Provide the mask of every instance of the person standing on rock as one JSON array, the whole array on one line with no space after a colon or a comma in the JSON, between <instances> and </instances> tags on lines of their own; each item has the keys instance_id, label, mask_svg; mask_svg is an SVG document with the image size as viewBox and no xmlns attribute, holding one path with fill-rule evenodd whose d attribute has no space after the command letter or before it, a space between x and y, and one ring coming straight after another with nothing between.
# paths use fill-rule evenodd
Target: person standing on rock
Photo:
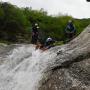
<instances>
[{"instance_id":1,"label":"person standing on rock","mask_svg":"<svg viewBox=\"0 0 90 90\"><path fill-rule=\"evenodd\" d=\"M73 39L74 35L75 37L76 31L75 26L74 25L72 21L73 20L69 20L67 25L65 29L65 34L66 38L70 40Z\"/></svg>"},{"instance_id":2,"label":"person standing on rock","mask_svg":"<svg viewBox=\"0 0 90 90\"><path fill-rule=\"evenodd\" d=\"M32 27L32 38L31 42L32 44L36 44L38 39L39 33L38 31L39 27L37 23L35 23Z\"/></svg>"}]
</instances>

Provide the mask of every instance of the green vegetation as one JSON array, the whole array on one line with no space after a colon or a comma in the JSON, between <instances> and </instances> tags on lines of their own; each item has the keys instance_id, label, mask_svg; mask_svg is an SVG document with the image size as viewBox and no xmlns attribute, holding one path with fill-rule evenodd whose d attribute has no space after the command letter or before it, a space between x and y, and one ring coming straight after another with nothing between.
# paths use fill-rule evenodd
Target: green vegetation
<instances>
[{"instance_id":1,"label":"green vegetation","mask_svg":"<svg viewBox=\"0 0 90 90\"><path fill-rule=\"evenodd\" d=\"M77 30L77 35L80 34L85 27L90 24L90 19L74 19L73 17L66 15L58 16L60 15L56 16L51 16L47 15L47 12L42 9L40 10L33 10L30 8L19 8L16 6L12 5L8 3L0 3L0 42L5 42L5 41L14 43L18 43L19 41L19 43L23 42L30 43L31 39L31 28L33 27L31 27L34 22L40 23L39 24L40 28L39 32L40 30L40 36L42 40L45 40L47 36L50 36L54 38L55 40L60 41L64 41L66 39L64 34L64 30L66 26L69 19L73 19L75 26Z\"/></svg>"}]
</instances>

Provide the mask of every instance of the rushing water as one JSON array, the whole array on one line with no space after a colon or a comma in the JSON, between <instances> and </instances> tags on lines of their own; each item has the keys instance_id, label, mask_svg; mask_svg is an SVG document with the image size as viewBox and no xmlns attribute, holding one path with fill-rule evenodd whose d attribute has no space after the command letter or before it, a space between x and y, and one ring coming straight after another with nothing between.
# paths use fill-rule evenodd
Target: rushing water
<instances>
[{"instance_id":1,"label":"rushing water","mask_svg":"<svg viewBox=\"0 0 90 90\"><path fill-rule=\"evenodd\" d=\"M40 50L35 50L35 47L32 45L22 45L20 46L15 48L9 52L8 53L4 58L0 57L0 60L4 61L0 64L0 90L38 90L39 84L39 82L42 78L44 74L45 69L47 68L49 64L54 62L53 58L55 57L55 54L48 50L44 52Z\"/></svg>"}]
</instances>

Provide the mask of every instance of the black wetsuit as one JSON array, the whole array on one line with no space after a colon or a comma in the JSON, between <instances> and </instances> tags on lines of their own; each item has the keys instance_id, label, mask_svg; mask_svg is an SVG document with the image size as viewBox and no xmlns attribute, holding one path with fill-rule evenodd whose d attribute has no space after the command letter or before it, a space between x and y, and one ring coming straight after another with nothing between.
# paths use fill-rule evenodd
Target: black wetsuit
<instances>
[{"instance_id":1,"label":"black wetsuit","mask_svg":"<svg viewBox=\"0 0 90 90\"><path fill-rule=\"evenodd\" d=\"M33 26L35 27L32 27L32 41L31 39L32 44L36 44L38 39L38 30L37 26Z\"/></svg>"}]
</instances>

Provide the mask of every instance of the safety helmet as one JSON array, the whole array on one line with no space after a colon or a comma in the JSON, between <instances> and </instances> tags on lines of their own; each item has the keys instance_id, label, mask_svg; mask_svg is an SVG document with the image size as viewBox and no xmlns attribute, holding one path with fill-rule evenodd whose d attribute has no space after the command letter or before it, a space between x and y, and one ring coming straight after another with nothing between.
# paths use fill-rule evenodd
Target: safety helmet
<instances>
[{"instance_id":1,"label":"safety helmet","mask_svg":"<svg viewBox=\"0 0 90 90\"><path fill-rule=\"evenodd\" d=\"M72 23L72 20L67 21L70 23Z\"/></svg>"},{"instance_id":2,"label":"safety helmet","mask_svg":"<svg viewBox=\"0 0 90 90\"><path fill-rule=\"evenodd\" d=\"M39 29L39 26L37 26L37 29Z\"/></svg>"},{"instance_id":3,"label":"safety helmet","mask_svg":"<svg viewBox=\"0 0 90 90\"><path fill-rule=\"evenodd\" d=\"M38 26L37 22L36 24L35 22L35 26Z\"/></svg>"}]
</instances>

